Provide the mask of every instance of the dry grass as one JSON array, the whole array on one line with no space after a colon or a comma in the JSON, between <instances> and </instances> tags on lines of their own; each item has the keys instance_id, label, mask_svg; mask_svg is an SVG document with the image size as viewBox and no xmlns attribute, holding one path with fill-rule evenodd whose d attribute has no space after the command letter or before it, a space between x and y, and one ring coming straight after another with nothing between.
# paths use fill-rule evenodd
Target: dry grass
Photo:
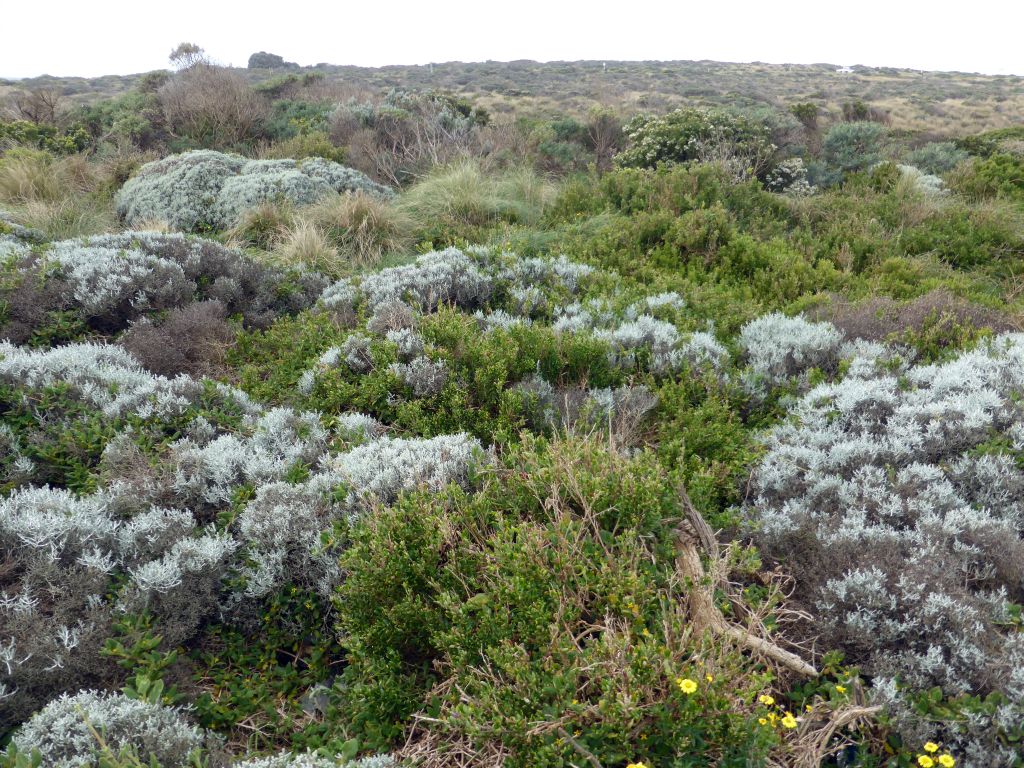
<instances>
[{"instance_id":1,"label":"dry grass","mask_svg":"<svg viewBox=\"0 0 1024 768\"><path fill-rule=\"evenodd\" d=\"M339 254L354 267L361 268L377 264L386 256L405 253L411 247L413 223L410 217L387 202L377 197L360 193L355 193L329 198L303 211L301 217L312 222L323 231L338 250Z\"/></svg>"},{"instance_id":2,"label":"dry grass","mask_svg":"<svg viewBox=\"0 0 1024 768\"><path fill-rule=\"evenodd\" d=\"M345 273L346 262L332 243L323 229L309 219L297 218L291 226L281 232L275 242L272 253L273 260L284 266L299 267L313 270L332 277L340 277Z\"/></svg>"}]
</instances>

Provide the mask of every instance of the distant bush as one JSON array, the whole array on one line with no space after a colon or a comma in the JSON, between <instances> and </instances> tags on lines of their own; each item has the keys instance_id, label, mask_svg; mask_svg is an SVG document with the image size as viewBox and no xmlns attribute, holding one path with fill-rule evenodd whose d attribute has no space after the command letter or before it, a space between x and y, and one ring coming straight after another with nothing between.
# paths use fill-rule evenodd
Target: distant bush
<instances>
[{"instance_id":1,"label":"distant bush","mask_svg":"<svg viewBox=\"0 0 1024 768\"><path fill-rule=\"evenodd\" d=\"M932 142L908 153L904 159L907 164L918 168L928 174L939 175L947 173L969 157L967 152L958 148L954 142Z\"/></svg>"},{"instance_id":2,"label":"distant bush","mask_svg":"<svg viewBox=\"0 0 1024 768\"><path fill-rule=\"evenodd\" d=\"M663 163L704 162L720 162L726 165L737 178L761 177L773 165L775 149L770 140L770 133L767 127L736 114L692 108L682 108L660 117L641 115L628 122L625 128L628 146L616 156L616 162L623 168L654 168Z\"/></svg>"},{"instance_id":3,"label":"distant bush","mask_svg":"<svg viewBox=\"0 0 1024 768\"><path fill-rule=\"evenodd\" d=\"M274 54L261 51L250 55L247 65L249 69L258 68L298 68L297 64L293 62L286 62L281 56Z\"/></svg>"},{"instance_id":4,"label":"distant bush","mask_svg":"<svg viewBox=\"0 0 1024 768\"><path fill-rule=\"evenodd\" d=\"M885 130L879 123L861 121L857 122L838 123L830 128L823 139L822 154L825 161L835 168L845 173L867 169L875 165L882 159L881 146Z\"/></svg>"},{"instance_id":5,"label":"distant bush","mask_svg":"<svg viewBox=\"0 0 1024 768\"><path fill-rule=\"evenodd\" d=\"M62 130L52 125L36 123L24 120L0 121L0 153L15 146L40 149L57 154L73 154L82 151L88 147L90 138L85 129L79 126Z\"/></svg>"},{"instance_id":6,"label":"distant bush","mask_svg":"<svg viewBox=\"0 0 1024 768\"><path fill-rule=\"evenodd\" d=\"M222 230L235 225L244 211L267 202L313 203L335 192L365 191L375 195L390 196L390 190L373 182L357 171L317 157L296 161L287 159L247 161L240 156L202 150L168 157L145 165L121 188L116 197L118 215L129 224L152 219L161 219L184 231Z\"/></svg>"}]
</instances>

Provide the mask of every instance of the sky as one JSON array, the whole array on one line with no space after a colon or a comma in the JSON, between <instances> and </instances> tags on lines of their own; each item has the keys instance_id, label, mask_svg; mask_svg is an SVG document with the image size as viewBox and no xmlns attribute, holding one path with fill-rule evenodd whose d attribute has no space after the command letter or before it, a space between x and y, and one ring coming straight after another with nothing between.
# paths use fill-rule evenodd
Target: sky
<instances>
[{"instance_id":1,"label":"sky","mask_svg":"<svg viewBox=\"0 0 1024 768\"><path fill-rule=\"evenodd\" d=\"M453 0L318 0L288 0L236 2L217 0L176 0L169 2L111 0L27 2L0 0L0 77L83 76L136 73L167 67L167 55L180 41L200 44L217 63L244 67L251 52L266 50L303 65L321 63L373 66L453 61L566 60L702 60L784 63L824 63L1024 75L1024 0L930 0L699 0L590 0L507 0L500 2Z\"/></svg>"}]
</instances>

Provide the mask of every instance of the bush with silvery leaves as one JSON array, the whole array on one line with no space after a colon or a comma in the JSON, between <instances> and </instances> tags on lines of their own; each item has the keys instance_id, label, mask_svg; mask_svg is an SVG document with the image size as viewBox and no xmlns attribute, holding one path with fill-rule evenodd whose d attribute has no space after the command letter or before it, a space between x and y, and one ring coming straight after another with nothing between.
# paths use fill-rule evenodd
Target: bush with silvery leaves
<instances>
[{"instance_id":1,"label":"bush with silvery leaves","mask_svg":"<svg viewBox=\"0 0 1024 768\"><path fill-rule=\"evenodd\" d=\"M96 765L101 753L100 736L111 753L117 755L123 748L131 748L146 765L152 761L163 768L185 768L195 764L193 759L212 743L211 737L201 729L188 722L181 710L115 694L83 691L71 696L63 695L55 699L29 720L14 734L13 743L19 752L27 754L38 749L43 765L54 768L85 768Z\"/></svg>"},{"instance_id":2,"label":"bush with silvery leaves","mask_svg":"<svg viewBox=\"0 0 1024 768\"><path fill-rule=\"evenodd\" d=\"M129 226L146 221L161 220L182 231L202 231L228 228L234 225L242 212L261 203L281 200L300 205L312 203L333 193L360 191L387 197L392 193L357 171L321 158L312 158L297 162L293 160L246 160L239 156L207 150L198 150L171 156L146 164L122 186L115 198L118 214Z\"/></svg>"},{"instance_id":3,"label":"bush with silvery leaves","mask_svg":"<svg viewBox=\"0 0 1024 768\"><path fill-rule=\"evenodd\" d=\"M748 514L755 525L755 538L766 556L784 564L796 576L797 598L817 611L815 628L824 647L837 647L874 680L879 697L893 706L907 737L932 736L912 713L909 697L938 685L948 695L998 693L1007 702L993 714L944 723L942 738L963 754L978 756L961 762L972 765L1010 764L1020 755L1004 745L1000 733L1024 716L1024 636L1013 628L1012 606L1024 602L1024 471L1020 470L1024 449L1024 335L1010 333L945 363L891 370L891 364L872 365L870 347L862 347L845 380L816 386L797 402L788 421L773 430L766 439L767 452L754 471Z\"/></svg>"}]
</instances>

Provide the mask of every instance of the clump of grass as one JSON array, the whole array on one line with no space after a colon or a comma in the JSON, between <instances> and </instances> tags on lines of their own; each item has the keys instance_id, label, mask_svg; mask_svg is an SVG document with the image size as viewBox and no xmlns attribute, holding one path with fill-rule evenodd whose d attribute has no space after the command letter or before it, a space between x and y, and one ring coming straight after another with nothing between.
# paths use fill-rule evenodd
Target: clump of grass
<instances>
[{"instance_id":1,"label":"clump of grass","mask_svg":"<svg viewBox=\"0 0 1024 768\"><path fill-rule=\"evenodd\" d=\"M311 220L297 217L291 226L281 232L275 242L273 252L273 260L283 265L301 267L319 272L330 277L339 277L346 272L346 261L334 246L324 230Z\"/></svg>"},{"instance_id":2,"label":"clump of grass","mask_svg":"<svg viewBox=\"0 0 1024 768\"><path fill-rule=\"evenodd\" d=\"M91 196L71 196L58 199L31 199L11 211L13 220L18 224L41 231L49 240L62 240L99 234L117 229L116 220L109 206Z\"/></svg>"},{"instance_id":3,"label":"clump of grass","mask_svg":"<svg viewBox=\"0 0 1024 768\"><path fill-rule=\"evenodd\" d=\"M555 197L555 187L526 167L487 173L476 161L469 160L434 171L401 195L399 209L420 223L423 239L446 242L477 237L483 229L502 224L532 225L538 222Z\"/></svg>"},{"instance_id":4,"label":"clump of grass","mask_svg":"<svg viewBox=\"0 0 1024 768\"><path fill-rule=\"evenodd\" d=\"M6 153L0 161L0 198L8 203L21 204L31 201L55 201L66 195L69 180L66 176L63 165L46 152L22 149L15 149Z\"/></svg>"},{"instance_id":5,"label":"clump of grass","mask_svg":"<svg viewBox=\"0 0 1024 768\"><path fill-rule=\"evenodd\" d=\"M294 220L294 212L291 206L285 203L269 201L244 211L235 225L226 232L228 244L237 247L255 247L267 250L272 250L276 242L286 235Z\"/></svg>"},{"instance_id":6,"label":"clump of grass","mask_svg":"<svg viewBox=\"0 0 1024 768\"><path fill-rule=\"evenodd\" d=\"M409 216L386 201L374 196L358 192L327 199L303 211L303 216L314 223L324 232L338 250L339 254L353 266L361 268L378 264L387 256L404 254L412 243L411 233L414 225Z\"/></svg>"}]
</instances>

